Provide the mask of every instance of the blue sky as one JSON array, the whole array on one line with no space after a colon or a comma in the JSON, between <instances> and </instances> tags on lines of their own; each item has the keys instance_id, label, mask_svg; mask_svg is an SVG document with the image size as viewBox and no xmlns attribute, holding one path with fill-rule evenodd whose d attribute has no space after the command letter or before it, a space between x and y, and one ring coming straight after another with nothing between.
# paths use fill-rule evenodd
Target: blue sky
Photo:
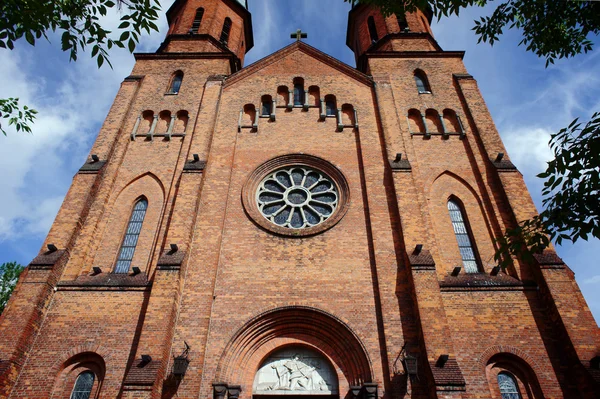
<instances>
[{"instance_id":1,"label":"blue sky","mask_svg":"<svg viewBox=\"0 0 600 399\"><path fill-rule=\"evenodd\" d=\"M104 67L98 70L95 62L84 53L76 63L69 63L68 54L61 52L58 36L51 36L52 43L39 42L34 49L24 41L18 42L14 51L0 49L0 98L15 96L40 111L32 136L10 131L8 137L0 137L0 169L4 172L0 184L0 262L16 260L26 265L37 253L70 185L72 177L85 160L122 80L133 69L133 56L122 50L112 52L110 57L115 69ZM475 9L464 10L460 17L447 18L433 24L433 33L444 50L466 50L465 62L467 69L476 79L511 157L522 173L537 205L541 205L541 181L534 176L545 169L545 162L552 157L547 144L550 134L566 126L576 117L588 118L595 110L600 110L600 50L568 60L563 60L546 69L543 61L519 46L519 33L510 31L493 47L486 44L477 44L477 39L471 30L474 20L489 10ZM289 34L299 28L308 33L307 43L354 67L354 56L345 44L348 4L338 0L249 0L249 8L253 15L255 46L247 55L246 66L289 44ZM600 246L598 240L557 247L558 253L576 273L576 278L596 319L600 321L600 268L597 262ZM166 33L166 19L163 15L160 22L161 32L144 37L138 52L154 52ZM108 26L117 27L119 17L113 13L104 21ZM167 9L173 1L162 1L163 9Z\"/></svg>"}]
</instances>

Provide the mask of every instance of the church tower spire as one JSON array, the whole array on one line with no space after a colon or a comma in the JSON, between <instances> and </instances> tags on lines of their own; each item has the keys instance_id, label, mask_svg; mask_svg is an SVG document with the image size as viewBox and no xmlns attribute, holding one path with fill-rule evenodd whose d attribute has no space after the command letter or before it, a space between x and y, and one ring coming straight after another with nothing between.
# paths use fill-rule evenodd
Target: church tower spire
<instances>
[{"instance_id":1,"label":"church tower spire","mask_svg":"<svg viewBox=\"0 0 600 399\"><path fill-rule=\"evenodd\" d=\"M247 8L247 1L243 0L176 0L167 13L169 28L167 35L157 52L162 53L218 53L231 54L235 56L235 70L241 68L245 54L253 47L253 39L251 15Z\"/></svg>"}]
</instances>

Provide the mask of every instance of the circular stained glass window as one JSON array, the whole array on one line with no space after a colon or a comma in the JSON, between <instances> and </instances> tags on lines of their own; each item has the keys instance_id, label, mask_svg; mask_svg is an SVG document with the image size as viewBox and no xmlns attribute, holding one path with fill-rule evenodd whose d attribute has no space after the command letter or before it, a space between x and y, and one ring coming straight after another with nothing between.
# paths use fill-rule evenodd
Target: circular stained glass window
<instances>
[{"instance_id":1,"label":"circular stained glass window","mask_svg":"<svg viewBox=\"0 0 600 399\"><path fill-rule=\"evenodd\" d=\"M338 205L339 193L332 179L323 172L314 168L302 165L303 166L292 166L276 170L265 177L258 186L256 194L256 199L259 211L266 219L278 226L291 229L301 229L316 226L326 221L335 211Z\"/></svg>"}]
</instances>

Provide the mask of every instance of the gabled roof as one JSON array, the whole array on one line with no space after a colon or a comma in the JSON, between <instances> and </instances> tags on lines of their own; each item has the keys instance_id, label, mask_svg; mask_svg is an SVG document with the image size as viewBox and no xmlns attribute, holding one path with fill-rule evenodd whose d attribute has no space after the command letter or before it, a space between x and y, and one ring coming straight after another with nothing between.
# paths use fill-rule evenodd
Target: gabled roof
<instances>
[{"instance_id":1,"label":"gabled roof","mask_svg":"<svg viewBox=\"0 0 600 399\"><path fill-rule=\"evenodd\" d=\"M226 87L252 74L257 72L265 67L282 59L296 51L300 51L347 75L352 78L369 86L373 85L373 81L371 77L317 49L301 41L296 41L291 44L263 58L233 74L228 77L225 82Z\"/></svg>"}]
</instances>

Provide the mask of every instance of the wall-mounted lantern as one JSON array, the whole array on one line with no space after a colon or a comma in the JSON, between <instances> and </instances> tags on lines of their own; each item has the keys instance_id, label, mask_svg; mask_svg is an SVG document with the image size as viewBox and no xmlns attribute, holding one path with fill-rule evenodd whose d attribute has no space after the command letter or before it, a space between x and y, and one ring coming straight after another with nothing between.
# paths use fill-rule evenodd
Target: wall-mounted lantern
<instances>
[{"instance_id":1,"label":"wall-mounted lantern","mask_svg":"<svg viewBox=\"0 0 600 399\"><path fill-rule=\"evenodd\" d=\"M185 347L184 351L178 356L174 358L173 367L173 375L177 377L182 378L185 374L189 365L190 361L188 356L189 354L190 346L184 340Z\"/></svg>"}]
</instances>

